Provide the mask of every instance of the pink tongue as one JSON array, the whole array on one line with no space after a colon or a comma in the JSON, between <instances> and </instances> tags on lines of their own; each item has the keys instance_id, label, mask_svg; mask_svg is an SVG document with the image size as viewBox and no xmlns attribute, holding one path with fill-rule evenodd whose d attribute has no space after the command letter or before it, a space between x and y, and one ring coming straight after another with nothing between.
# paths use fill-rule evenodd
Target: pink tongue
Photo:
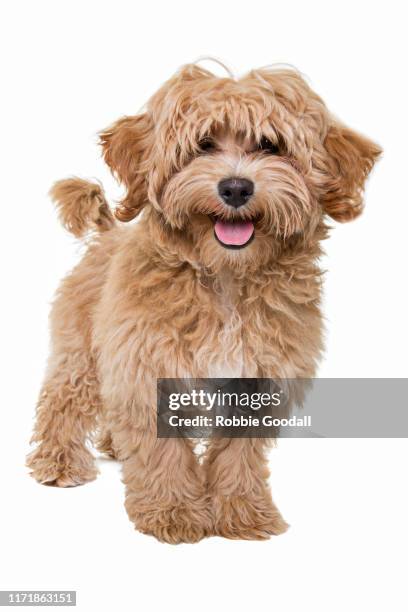
<instances>
[{"instance_id":1,"label":"pink tongue","mask_svg":"<svg viewBox=\"0 0 408 612\"><path fill-rule=\"evenodd\" d=\"M254 231L254 226L251 221L227 222L217 220L215 226L215 232L218 239L224 244L229 245L241 246L247 243L251 237Z\"/></svg>"}]
</instances>

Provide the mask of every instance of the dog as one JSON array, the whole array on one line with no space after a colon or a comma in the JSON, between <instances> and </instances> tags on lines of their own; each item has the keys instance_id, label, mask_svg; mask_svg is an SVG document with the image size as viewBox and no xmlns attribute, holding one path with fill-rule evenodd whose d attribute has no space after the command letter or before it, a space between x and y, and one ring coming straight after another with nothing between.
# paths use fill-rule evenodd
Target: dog
<instances>
[{"instance_id":1,"label":"dog","mask_svg":"<svg viewBox=\"0 0 408 612\"><path fill-rule=\"evenodd\" d=\"M137 529L166 543L195 542L212 534L234 539L266 539L288 528L272 499L268 483L267 439L213 439L199 458L191 439L158 439L156 433L156 382L158 378L210 377L313 378L322 350L320 243L329 235L328 217L342 223L356 218L362 212L364 183L381 151L378 145L339 122L296 70L279 67L256 69L239 79L217 76L196 64L185 65L153 95L142 113L123 117L99 135L105 161L126 192L113 213L99 184L73 178L57 182L50 192L65 227L77 237L87 237L87 250L82 260L60 285L51 313L52 350L38 404L32 451L27 460L32 475L38 482L63 487L80 485L94 479L98 473L88 443L91 438L99 450L122 461L126 511Z\"/></svg>"}]
</instances>

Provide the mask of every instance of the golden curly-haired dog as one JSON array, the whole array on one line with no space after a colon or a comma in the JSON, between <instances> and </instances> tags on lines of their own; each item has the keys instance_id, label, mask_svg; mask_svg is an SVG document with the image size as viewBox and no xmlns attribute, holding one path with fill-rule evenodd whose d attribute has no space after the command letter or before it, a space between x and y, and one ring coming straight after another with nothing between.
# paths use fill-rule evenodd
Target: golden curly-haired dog
<instances>
[{"instance_id":1,"label":"golden curly-haired dog","mask_svg":"<svg viewBox=\"0 0 408 612\"><path fill-rule=\"evenodd\" d=\"M326 217L347 222L361 213L364 182L381 150L376 144L341 124L295 70L276 68L257 69L240 79L218 77L195 64L186 66L160 88L140 115L123 117L100 135L104 158L127 192L114 213L121 223L138 217L138 222L126 226L115 221L100 185L74 178L58 182L51 191L64 225L77 237L96 229L84 258L61 284L51 313L52 351L39 401L33 442L37 444L27 461L37 481L65 487L82 484L97 477L94 459L86 443L96 433L98 448L122 460L126 495L126 510L138 529L168 543L195 542L208 535L259 540L284 531L287 526L272 500L268 485L267 440L221 438L210 442L199 461L188 439L156 439L156 378L161 377L313 377L322 347L320 303L321 275L318 265L322 241L327 235Z\"/></svg>"}]
</instances>

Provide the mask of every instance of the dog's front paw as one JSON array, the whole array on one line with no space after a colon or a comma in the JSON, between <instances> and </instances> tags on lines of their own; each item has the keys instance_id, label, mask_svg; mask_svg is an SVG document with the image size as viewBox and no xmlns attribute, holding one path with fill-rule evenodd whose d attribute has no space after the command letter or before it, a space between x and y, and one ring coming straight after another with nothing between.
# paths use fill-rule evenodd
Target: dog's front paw
<instances>
[{"instance_id":1,"label":"dog's front paw","mask_svg":"<svg viewBox=\"0 0 408 612\"><path fill-rule=\"evenodd\" d=\"M215 523L215 534L230 539L261 540L267 539L271 536L283 533L288 529L288 525L284 520L270 498L266 495L260 499L256 498L240 496L233 497L215 496L213 499L213 511Z\"/></svg>"},{"instance_id":2,"label":"dog's front paw","mask_svg":"<svg viewBox=\"0 0 408 612\"><path fill-rule=\"evenodd\" d=\"M135 527L143 533L155 536L159 541L171 544L188 543L195 543L206 537L212 533L212 519L210 510L206 502L198 502L193 505L182 504L170 507L162 508L158 507L149 509L144 509L142 512L132 508L131 503L127 499L126 506L130 519L135 523Z\"/></svg>"},{"instance_id":3,"label":"dog's front paw","mask_svg":"<svg viewBox=\"0 0 408 612\"><path fill-rule=\"evenodd\" d=\"M31 474L39 483L61 487L72 487L84 484L95 479L97 475L97 470L94 464L94 459L87 449L73 456L65 450L48 452L40 446L27 458L27 467L31 469Z\"/></svg>"}]
</instances>

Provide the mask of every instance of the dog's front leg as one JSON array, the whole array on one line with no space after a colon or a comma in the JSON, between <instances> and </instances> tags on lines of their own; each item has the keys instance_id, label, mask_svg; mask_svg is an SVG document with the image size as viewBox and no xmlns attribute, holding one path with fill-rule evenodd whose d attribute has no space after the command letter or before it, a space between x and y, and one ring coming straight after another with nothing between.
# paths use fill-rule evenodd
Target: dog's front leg
<instances>
[{"instance_id":1,"label":"dog's front leg","mask_svg":"<svg viewBox=\"0 0 408 612\"><path fill-rule=\"evenodd\" d=\"M125 504L129 517L141 532L153 535L160 541L175 544L183 542L195 542L212 533L212 521L208 498L205 491L203 474L196 459L190 441L182 439L157 439L154 435L146 433L141 436L137 449L124 461L123 472L126 489L126 499Z\"/></svg>"},{"instance_id":2,"label":"dog's front leg","mask_svg":"<svg viewBox=\"0 0 408 612\"><path fill-rule=\"evenodd\" d=\"M268 484L269 473L265 454L267 449L267 441L259 439L219 439L213 441L209 446L204 465L207 473L208 489L211 498L213 517L216 534L230 539L266 539L273 535L277 535L284 532L288 527L272 500Z\"/></svg>"},{"instance_id":3,"label":"dog's front leg","mask_svg":"<svg viewBox=\"0 0 408 612\"><path fill-rule=\"evenodd\" d=\"M153 535L159 540L167 543L196 542L213 532L211 508L205 486L205 474L194 453L192 442L183 438L157 439L156 424L156 378L138 360L139 350L136 346L137 356L130 355L129 361L122 360L120 369L111 368L109 359L104 362L108 366L104 372L103 400L106 406L105 423L109 433L107 437L108 447L123 464L123 479L126 486L125 505L130 519L139 531ZM124 378L124 371L129 374Z\"/></svg>"}]
</instances>

